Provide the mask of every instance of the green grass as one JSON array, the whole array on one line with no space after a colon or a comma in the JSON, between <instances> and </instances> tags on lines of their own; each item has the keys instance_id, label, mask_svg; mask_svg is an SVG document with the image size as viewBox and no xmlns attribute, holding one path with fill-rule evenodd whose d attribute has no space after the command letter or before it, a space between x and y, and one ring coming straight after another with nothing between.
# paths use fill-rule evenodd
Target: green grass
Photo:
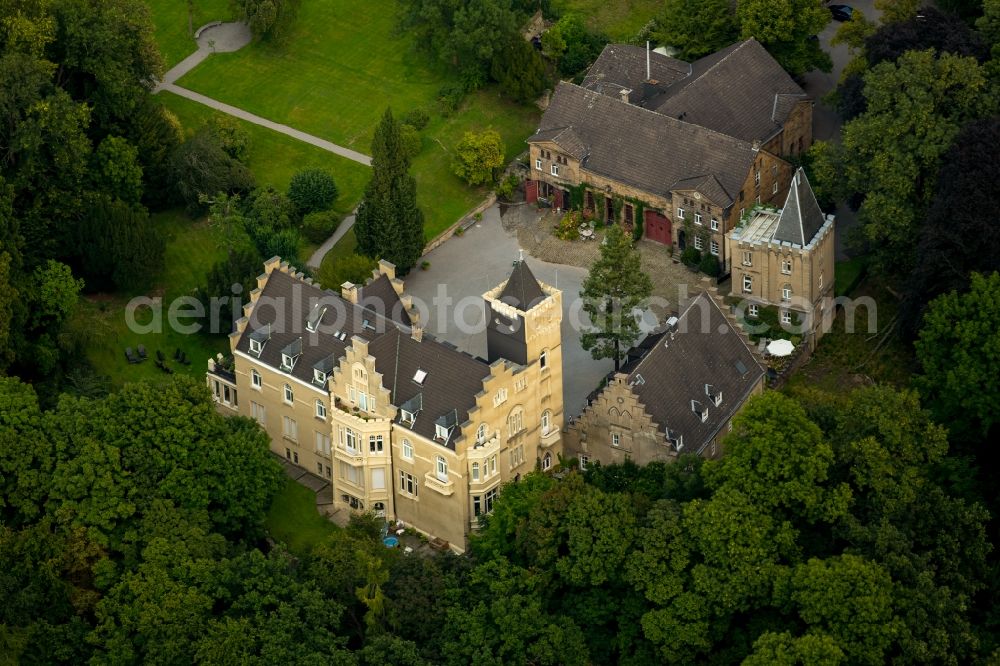
<instances>
[{"instance_id":1,"label":"green grass","mask_svg":"<svg viewBox=\"0 0 1000 666\"><path fill-rule=\"evenodd\" d=\"M237 123L250 135L250 148L247 165L254 174L259 185L272 185L281 190L285 191L295 172L305 168L324 168L332 174L339 189L339 196L334 208L338 213L345 214L353 210L360 199L370 175L370 169L365 166L266 128L237 119ZM212 116L221 113L201 104L168 92L161 92L157 96L168 109L177 116L187 133L192 133L205 124Z\"/></svg>"},{"instance_id":2,"label":"green grass","mask_svg":"<svg viewBox=\"0 0 1000 666\"><path fill-rule=\"evenodd\" d=\"M265 519L265 526L273 538L286 544L290 552L299 556L307 555L312 548L332 534L338 532L339 528L319 513L316 507L316 494L292 479L287 479L286 483L275 497Z\"/></svg>"},{"instance_id":3,"label":"green grass","mask_svg":"<svg viewBox=\"0 0 1000 666\"><path fill-rule=\"evenodd\" d=\"M410 38L393 35L395 0L372 0L361 9L356 2L346 0L303 3L297 21L284 46L256 42L235 53L213 55L179 81L181 85L259 115L368 154L373 131L387 105L398 114L420 106L430 112L433 120L423 132L423 149L413 162L413 172L418 182L418 200L426 216L425 236L432 239L480 201L486 190L469 188L450 172L451 152L465 131L493 128L504 138L509 159L526 148L524 140L533 132L541 113L535 108L515 105L501 99L495 90L485 90L469 96L458 113L442 118L436 101L440 87L454 83L450 76L432 68L426 57L414 51Z\"/></svg>"},{"instance_id":4,"label":"green grass","mask_svg":"<svg viewBox=\"0 0 1000 666\"><path fill-rule=\"evenodd\" d=\"M561 14L572 12L580 14L591 31L607 35L613 41L624 41L633 37L653 18L662 10L662 0L618 0L611 2L604 0L553 0L552 4L554 9Z\"/></svg>"},{"instance_id":5,"label":"green grass","mask_svg":"<svg viewBox=\"0 0 1000 666\"><path fill-rule=\"evenodd\" d=\"M866 261L863 257L858 257L843 261L836 262L835 269L835 286L834 288L835 296L842 296L847 295L852 291L857 288L862 278L866 268Z\"/></svg>"},{"instance_id":6,"label":"green grass","mask_svg":"<svg viewBox=\"0 0 1000 666\"><path fill-rule=\"evenodd\" d=\"M189 31L188 3L184 0L148 0L155 30L155 40L162 54L166 68L170 68L195 51L198 47ZM231 19L232 13L228 0L196 0L190 26L195 30L211 21Z\"/></svg>"}]
</instances>

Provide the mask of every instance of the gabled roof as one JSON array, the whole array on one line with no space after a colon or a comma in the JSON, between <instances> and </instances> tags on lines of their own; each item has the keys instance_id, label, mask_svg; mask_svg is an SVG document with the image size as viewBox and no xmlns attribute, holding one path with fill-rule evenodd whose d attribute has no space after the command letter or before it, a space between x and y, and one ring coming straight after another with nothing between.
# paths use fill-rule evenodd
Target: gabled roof
<instances>
[{"instance_id":1,"label":"gabled roof","mask_svg":"<svg viewBox=\"0 0 1000 666\"><path fill-rule=\"evenodd\" d=\"M735 413L762 378L764 371L742 337L714 300L705 291L694 298L678 319L676 333L667 332L628 374L627 383L663 434L667 428L683 436L685 449L699 452ZM717 407L706 393L706 385L711 386L713 392L721 392L721 402ZM692 402L699 403L699 409L708 408L708 418L703 422L692 408Z\"/></svg>"},{"instance_id":2,"label":"gabled roof","mask_svg":"<svg viewBox=\"0 0 1000 666\"><path fill-rule=\"evenodd\" d=\"M581 160L585 158L588 152L587 147L579 136L569 127L562 127L538 132L528 139L528 142L536 142L551 141L560 147L562 151L575 158Z\"/></svg>"},{"instance_id":3,"label":"gabled roof","mask_svg":"<svg viewBox=\"0 0 1000 666\"><path fill-rule=\"evenodd\" d=\"M508 280L500 294L498 300L513 306L524 313L545 298L546 295L524 260L519 260L514 262L514 267Z\"/></svg>"},{"instance_id":4,"label":"gabled roof","mask_svg":"<svg viewBox=\"0 0 1000 666\"><path fill-rule=\"evenodd\" d=\"M399 406L409 403L410 407L421 405L414 423L401 425L432 441L436 433L435 425L441 418L459 425L468 420L468 412L476 403L476 395L483 391L483 380L490 375L490 366L483 361L442 343L425 334L420 341L414 340L409 334L393 328L368 344L368 353L375 358L375 368L382 376L383 385L390 390L392 404ZM426 372L423 382L418 384L412 379L418 369ZM446 444L451 450L455 447L454 437L450 437Z\"/></svg>"},{"instance_id":5,"label":"gabled roof","mask_svg":"<svg viewBox=\"0 0 1000 666\"><path fill-rule=\"evenodd\" d=\"M647 81L646 59L647 55L646 49L640 46L617 44L608 44L590 68L581 85L585 88L602 94L619 98L622 90L630 90L629 103L638 104L642 101L645 92L643 84ZM690 76L692 66L687 63L655 52L649 52L649 61L652 80L656 81L658 86L665 87Z\"/></svg>"},{"instance_id":6,"label":"gabled roof","mask_svg":"<svg viewBox=\"0 0 1000 666\"><path fill-rule=\"evenodd\" d=\"M379 314L405 326L410 326L412 323L389 278L383 274L371 280L359 290L358 302L361 306L376 310Z\"/></svg>"},{"instance_id":7,"label":"gabled roof","mask_svg":"<svg viewBox=\"0 0 1000 666\"><path fill-rule=\"evenodd\" d=\"M777 227L773 239L780 242L787 242L804 247L810 244L825 222L825 216L820 207L803 169L799 167L796 171L784 205L781 211Z\"/></svg>"},{"instance_id":8,"label":"gabled roof","mask_svg":"<svg viewBox=\"0 0 1000 666\"><path fill-rule=\"evenodd\" d=\"M588 155L582 165L588 170L654 194L667 195L680 180L714 177L716 183L710 191L703 193L722 208L730 205L746 179L756 154L751 144L726 135L644 109L570 83L563 82L558 85L548 108L542 118L539 133L528 141L535 142L538 135L548 130L570 128L588 148ZM725 198L719 201L722 192L726 192Z\"/></svg>"}]
</instances>

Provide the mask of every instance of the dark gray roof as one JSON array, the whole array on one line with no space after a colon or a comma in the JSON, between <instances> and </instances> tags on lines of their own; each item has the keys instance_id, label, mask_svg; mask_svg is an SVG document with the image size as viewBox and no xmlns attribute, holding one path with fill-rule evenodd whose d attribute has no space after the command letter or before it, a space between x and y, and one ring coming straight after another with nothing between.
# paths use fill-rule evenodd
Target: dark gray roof
<instances>
[{"instance_id":1,"label":"dark gray roof","mask_svg":"<svg viewBox=\"0 0 1000 666\"><path fill-rule=\"evenodd\" d=\"M499 300L525 312L546 297L546 295L524 260L519 260L515 262L513 271L499 296Z\"/></svg>"},{"instance_id":2,"label":"dark gray roof","mask_svg":"<svg viewBox=\"0 0 1000 666\"><path fill-rule=\"evenodd\" d=\"M619 98L621 89L630 89L629 102L746 141L765 140L782 126L795 104L807 96L758 41L752 38L729 46L689 64L654 52L649 55L653 82L646 82L646 51L640 46L608 45L589 70L582 86L602 94Z\"/></svg>"},{"instance_id":3,"label":"dark gray roof","mask_svg":"<svg viewBox=\"0 0 1000 666\"><path fill-rule=\"evenodd\" d=\"M745 180L756 154L750 143L632 105L563 81L557 87L549 106L542 119L539 131L529 142L554 139L540 139L544 132L556 128L572 128L575 136L586 145L588 155L582 164L586 169L651 193L665 196L681 181L696 179L699 183L710 177L711 187L703 193L713 202L724 207L732 203Z\"/></svg>"},{"instance_id":4,"label":"dark gray roof","mask_svg":"<svg viewBox=\"0 0 1000 666\"><path fill-rule=\"evenodd\" d=\"M475 396L483 390L483 380L490 375L490 368L485 362L441 343L426 335L418 342L405 332L393 329L369 343L368 351L375 359L376 371L382 374L383 385L391 391L392 405L403 405L420 395L421 408L413 425L402 424L427 439L435 439L435 423L444 418L448 423L461 424L468 420L468 411L475 406ZM417 384L413 379L418 369L427 373L422 383ZM445 445L454 450L454 432ZM409 405L416 406L416 400Z\"/></svg>"},{"instance_id":5,"label":"dark gray roof","mask_svg":"<svg viewBox=\"0 0 1000 666\"><path fill-rule=\"evenodd\" d=\"M706 292L701 292L679 317L676 334L667 333L658 342L628 374L628 383L662 433L667 428L683 436L685 450L699 452L715 435L723 424L731 418L763 376L764 371L747 345L717 304ZM707 384L713 392L721 392L721 404L716 406L706 391ZM708 416L704 423L691 407L694 401L701 410L707 408Z\"/></svg>"},{"instance_id":6,"label":"dark gray roof","mask_svg":"<svg viewBox=\"0 0 1000 666\"><path fill-rule=\"evenodd\" d=\"M386 275L380 274L379 276L371 280L360 289L358 301L361 306L375 309L380 314L398 323L408 326L413 325L390 280Z\"/></svg>"},{"instance_id":7,"label":"dark gray roof","mask_svg":"<svg viewBox=\"0 0 1000 666\"><path fill-rule=\"evenodd\" d=\"M777 228L773 237L775 241L788 242L805 247L812 241L825 222L825 217L817 201L803 169L799 167L796 171L784 205L781 211Z\"/></svg>"}]
</instances>

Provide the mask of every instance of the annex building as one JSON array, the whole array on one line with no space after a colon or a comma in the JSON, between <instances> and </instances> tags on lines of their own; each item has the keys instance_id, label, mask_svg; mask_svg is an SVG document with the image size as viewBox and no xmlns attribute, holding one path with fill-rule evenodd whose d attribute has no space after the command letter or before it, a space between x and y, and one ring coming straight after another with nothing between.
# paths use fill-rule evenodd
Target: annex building
<instances>
[{"instance_id":1,"label":"annex building","mask_svg":"<svg viewBox=\"0 0 1000 666\"><path fill-rule=\"evenodd\" d=\"M462 552L479 516L490 511L501 486L538 467L548 470L562 451L563 397L560 325L562 317L561 291L538 281L523 260L515 262L509 279L483 295L487 321L488 359L476 358L422 332L418 316L391 264L381 261L377 274L362 287L345 282L340 293L324 290L276 256L268 261L230 338L233 362L229 369L210 361L207 382L222 410L254 418L270 435L272 452L329 481L335 508L351 511L371 511L445 541L454 551Z\"/></svg>"}]
</instances>

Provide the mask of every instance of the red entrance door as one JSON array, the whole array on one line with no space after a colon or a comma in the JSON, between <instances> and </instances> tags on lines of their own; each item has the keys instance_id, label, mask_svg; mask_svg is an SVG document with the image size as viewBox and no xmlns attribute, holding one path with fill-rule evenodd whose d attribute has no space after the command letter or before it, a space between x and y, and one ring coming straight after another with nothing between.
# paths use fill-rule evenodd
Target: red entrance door
<instances>
[{"instance_id":1,"label":"red entrance door","mask_svg":"<svg viewBox=\"0 0 1000 666\"><path fill-rule=\"evenodd\" d=\"M671 224L668 218L660 213L652 210L644 210L645 226L645 235L648 239L665 244L671 244L672 240L671 235Z\"/></svg>"},{"instance_id":2,"label":"red entrance door","mask_svg":"<svg viewBox=\"0 0 1000 666\"><path fill-rule=\"evenodd\" d=\"M525 180L525 194L527 203L536 203L538 198L538 181L534 180Z\"/></svg>"}]
</instances>

